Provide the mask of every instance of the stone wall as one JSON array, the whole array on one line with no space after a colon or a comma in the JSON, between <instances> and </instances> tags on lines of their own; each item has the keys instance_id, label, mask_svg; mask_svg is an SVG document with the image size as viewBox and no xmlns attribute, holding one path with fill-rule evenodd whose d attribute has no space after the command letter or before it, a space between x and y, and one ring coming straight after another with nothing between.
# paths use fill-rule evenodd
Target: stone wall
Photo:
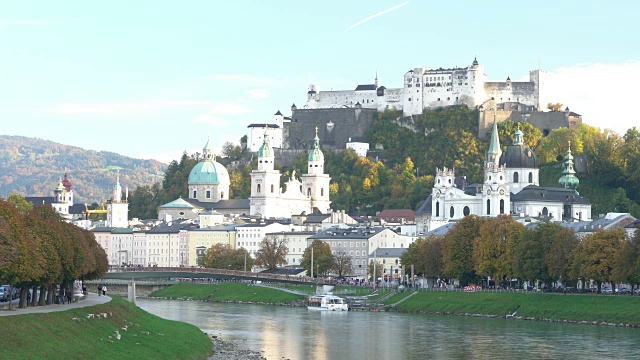
<instances>
[{"instance_id":1,"label":"stone wall","mask_svg":"<svg viewBox=\"0 0 640 360\"><path fill-rule=\"evenodd\" d=\"M310 149L313 144L313 140L315 136L316 126L318 129L318 134L322 148L330 148L338 150L345 149L350 137L364 137L371 126L377 114L377 109L339 108L332 109L296 109L292 111L291 122L285 124L285 134L283 144L283 149ZM280 161L276 153L276 161Z\"/></svg>"},{"instance_id":2,"label":"stone wall","mask_svg":"<svg viewBox=\"0 0 640 360\"><path fill-rule=\"evenodd\" d=\"M526 122L530 123L537 128L546 136L551 130L559 128L573 128L582 122L581 116L573 113L562 111L550 112L528 111L502 110L497 110L495 113L495 118L498 123L506 121L521 122ZM481 110L479 114L479 124L478 137L483 138L489 136L494 119L494 110Z\"/></svg>"}]
</instances>

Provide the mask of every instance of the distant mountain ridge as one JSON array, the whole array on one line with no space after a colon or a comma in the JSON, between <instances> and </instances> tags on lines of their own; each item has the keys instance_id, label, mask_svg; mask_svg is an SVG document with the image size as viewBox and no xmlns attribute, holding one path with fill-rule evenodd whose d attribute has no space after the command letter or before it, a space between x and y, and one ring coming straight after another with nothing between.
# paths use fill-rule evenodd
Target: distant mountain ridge
<instances>
[{"instance_id":1,"label":"distant mountain ridge","mask_svg":"<svg viewBox=\"0 0 640 360\"><path fill-rule=\"evenodd\" d=\"M4 197L13 192L25 196L53 196L53 190L57 185L60 178L67 172L73 188L75 203L101 203L111 198L111 193L116 180L117 169L120 171L120 181L123 188L128 187L130 192L138 186L147 185L162 181L166 165L155 160L146 160L131 158L112 152L88 150L78 147L65 145L42 139L19 136L0 135L0 196Z\"/></svg>"}]
</instances>

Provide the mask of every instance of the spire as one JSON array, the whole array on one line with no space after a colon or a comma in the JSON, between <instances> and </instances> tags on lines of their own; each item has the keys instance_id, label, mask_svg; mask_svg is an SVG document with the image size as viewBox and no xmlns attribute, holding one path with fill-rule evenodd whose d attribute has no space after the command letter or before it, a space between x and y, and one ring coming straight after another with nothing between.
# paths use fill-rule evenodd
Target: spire
<instances>
[{"instance_id":1,"label":"spire","mask_svg":"<svg viewBox=\"0 0 640 360\"><path fill-rule=\"evenodd\" d=\"M263 139L263 143L261 147L259 148L258 155L259 158L272 157L273 155L272 149L270 145L268 131L268 124L266 124L265 131Z\"/></svg>"},{"instance_id":2,"label":"spire","mask_svg":"<svg viewBox=\"0 0 640 360\"><path fill-rule=\"evenodd\" d=\"M474 60L472 64L473 65L477 65L479 64L477 60L477 58L478 57L474 56Z\"/></svg>"},{"instance_id":3,"label":"spire","mask_svg":"<svg viewBox=\"0 0 640 360\"><path fill-rule=\"evenodd\" d=\"M116 179L116 183L114 187L113 196L113 201L116 202L121 202L122 190L119 180L119 171L118 169Z\"/></svg>"},{"instance_id":4,"label":"spire","mask_svg":"<svg viewBox=\"0 0 640 360\"><path fill-rule=\"evenodd\" d=\"M318 133L318 127L316 127L315 130L316 132L314 140L313 146L310 152L309 151L308 161L319 161L323 162L324 161L324 157L322 152L320 148Z\"/></svg>"},{"instance_id":5,"label":"spire","mask_svg":"<svg viewBox=\"0 0 640 360\"><path fill-rule=\"evenodd\" d=\"M378 86L379 87L378 73L376 68L375 86L377 90Z\"/></svg>"},{"instance_id":6,"label":"spire","mask_svg":"<svg viewBox=\"0 0 640 360\"><path fill-rule=\"evenodd\" d=\"M502 153L500 146L498 134L496 118L494 113L494 120L492 133L486 159L487 163L493 163L497 164L499 160Z\"/></svg>"},{"instance_id":7,"label":"spire","mask_svg":"<svg viewBox=\"0 0 640 360\"><path fill-rule=\"evenodd\" d=\"M566 188L574 189L574 192L579 183L579 179L575 175L576 173L573 167L574 164L570 146L570 142L569 140L567 154L564 158L564 168L562 177L558 180L559 184Z\"/></svg>"},{"instance_id":8,"label":"spire","mask_svg":"<svg viewBox=\"0 0 640 360\"><path fill-rule=\"evenodd\" d=\"M518 123L516 132L514 132L514 145L523 145L524 141L523 136L523 132L520 130L519 123Z\"/></svg>"},{"instance_id":9,"label":"spire","mask_svg":"<svg viewBox=\"0 0 640 360\"><path fill-rule=\"evenodd\" d=\"M213 152L210 143L210 132L208 135L207 142L204 147L203 150L203 157L205 161L212 161L213 159Z\"/></svg>"}]
</instances>

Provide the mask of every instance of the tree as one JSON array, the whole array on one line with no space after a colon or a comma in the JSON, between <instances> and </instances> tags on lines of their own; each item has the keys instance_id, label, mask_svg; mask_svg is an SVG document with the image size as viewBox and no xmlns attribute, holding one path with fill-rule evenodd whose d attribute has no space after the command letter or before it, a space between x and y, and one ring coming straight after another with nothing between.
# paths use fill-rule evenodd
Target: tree
<instances>
[{"instance_id":1,"label":"tree","mask_svg":"<svg viewBox=\"0 0 640 360\"><path fill-rule=\"evenodd\" d=\"M525 228L522 224L515 222L510 215L500 215L497 217L487 221L480 227L479 234L475 239L473 245L473 253L474 267L477 274L490 276L497 281L502 281L507 280L509 275L514 275L514 270L513 255L517 244L520 240Z\"/></svg>"},{"instance_id":2,"label":"tree","mask_svg":"<svg viewBox=\"0 0 640 360\"><path fill-rule=\"evenodd\" d=\"M624 241L622 246L616 257L612 275L615 281L622 283L626 283L631 285L632 291L635 285L640 285L640 231L636 230L634 236L628 241Z\"/></svg>"},{"instance_id":3,"label":"tree","mask_svg":"<svg viewBox=\"0 0 640 360\"><path fill-rule=\"evenodd\" d=\"M573 258L574 259L572 271L577 278L591 279L597 282L597 291L601 294L601 286L603 282L612 282L614 279L613 272L618 254L622 247L622 243L625 238L625 233L624 229L616 229L614 230L599 230L587 236L574 250Z\"/></svg>"},{"instance_id":4,"label":"tree","mask_svg":"<svg viewBox=\"0 0 640 360\"><path fill-rule=\"evenodd\" d=\"M536 232L538 237L542 243L550 245L546 252L545 259L545 263L547 267L547 273L550 279L554 281L560 281L564 282L570 278L571 271L572 253L579 241L572 230L562 227L556 223L546 222L539 226Z\"/></svg>"},{"instance_id":5,"label":"tree","mask_svg":"<svg viewBox=\"0 0 640 360\"><path fill-rule=\"evenodd\" d=\"M548 103L547 105L547 109L553 111L559 111L562 109L563 105L562 103Z\"/></svg>"},{"instance_id":6,"label":"tree","mask_svg":"<svg viewBox=\"0 0 640 360\"><path fill-rule=\"evenodd\" d=\"M377 279L382 277L382 271L384 267L382 263L380 261L376 261L375 268L375 276L372 276L374 272L374 260L370 260L369 264L368 265L368 270L367 274L369 281L376 282L377 282Z\"/></svg>"},{"instance_id":7,"label":"tree","mask_svg":"<svg viewBox=\"0 0 640 360\"><path fill-rule=\"evenodd\" d=\"M207 250L200 261L200 265L207 268L227 269L238 270L244 270L244 260L240 267L234 259L235 251L229 244L223 243L216 243Z\"/></svg>"},{"instance_id":8,"label":"tree","mask_svg":"<svg viewBox=\"0 0 640 360\"><path fill-rule=\"evenodd\" d=\"M287 265L287 261L286 257L288 253L287 239L283 237L283 238L273 235L268 235L259 243L259 248L256 254L255 263L258 266L267 268L269 270L274 270L283 265Z\"/></svg>"},{"instance_id":9,"label":"tree","mask_svg":"<svg viewBox=\"0 0 640 360\"><path fill-rule=\"evenodd\" d=\"M415 275L421 275L425 273L425 269L426 265L424 256L427 243L427 239L421 237L417 239L412 243L409 246L406 252L403 253L400 257L400 262L405 268L409 267L413 265Z\"/></svg>"},{"instance_id":10,"label":"tree","mask_svg":"<svg viewBox=\"0 0 640 360\"><path fill-rule=\"evenodd\" d=\"M473 242L480 232L480 228L486 221L484 218L473 215L465 217L455 224L451 230L445 235L443 243L443 254L444 276L457 279L463 284L467 284L477 279L473 259Z\"/></svg>"},{"instance_id":11,"label":"tree","mask_svg":"<svg viewBox=\"0 0 640 360\"><path fill-rule=\"evenodd\" d=\"M338 251L334 257L334 261L333 270L337 272L339 276L346 275L350 275L353 271L352 259L346 251Z\"/></svg>"},{"instance_id":12,"label":"tree","mask_svg":"<svg viewBox=\"0 0 640 360\"><path fill-rule=\"evenodd\" d=\"M311 270L312 250L313 248L313 267L314 265L313 274L317 275L322 274L326 275L329 270L333 267L334 261L334 257L328 244L318 239L315 239L310 246L305 249L300 265L307 270L307 276L311 276Z\"/></svg>"},{"instance_id":13,"label":"tree","mask_svg":"<svg viewBox=\"0 0 640 360\"><path fill-rule=\"evenodd\" d=\"M23 197L22 196L17 194L12 193L10 194L9 195L8 202L16 208L20 213L24 214L26 213L33 208L33 204L29 202Z\"/></svg>"}]
</instances>

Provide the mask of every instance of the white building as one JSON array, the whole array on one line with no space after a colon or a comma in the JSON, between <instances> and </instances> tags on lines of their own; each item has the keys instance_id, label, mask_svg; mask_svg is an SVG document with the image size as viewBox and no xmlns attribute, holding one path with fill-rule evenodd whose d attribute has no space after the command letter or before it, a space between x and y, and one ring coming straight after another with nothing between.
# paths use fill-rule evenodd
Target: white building
<instances>
[{"instance_id":1,"label":"white building","mask_svg":"<svg viewBox=\"0 0 640 360\"><path fill-rule=\"evenodd\" d=\"M579 221L591 219L591 205L579 195L575 189L579 182L573 169L573 157L569 148L565 161L565 168L559 182L564 187L540 187L536 155L524 143L522 131L518 130L514 133L514 144L508 147L505 153L501 152L496 123L494 122L489 148L485 162L483 184L474 184L461 188L457 187L454 169L436 169L435 185L432 192L416 213L417 234L424 234L453 220L458 220L469 215L493 217L503 214L511 214L523 217L528 216L554 221Z\"/></svg>"},{"instance_id":2,"label":"white building","mask_svg":"<svg viewBox=\"0 0 640 360\"><path fill-rule=\"evenodd\" d=\"M274 169L275 156L268 136L264 136L263 143L258 152L258 169L251 172L250 215L260 215L270 218L290 218L292 214L309 213L315 208L322 212L330 211L329 189L330 177L324 173L324 156L320 148L319 140L316 128L316 134L313 147L309 152L307 173L302 175L301 182L295 177L295 170L285 185L287 190L280 189L280 172Z\"/></svg>"},{"instance_id":3,"label":"white building","mask_svg":"<svg viewBox=\"0 0 640 360\"><path fill-rule=\"evenodd\" d=\"M280 240L286 241L288 252L286 256L287 266L300 266L303 255L307 247L308 238L316 234L315 232L305 231L282 231L280 232L268 233L267 236L273 236Z\"/></svg>"},{"instance_id":4,"label":"white building","mask_svg":"<svg viewBox=\"0 0 640 360\"><path fill-rule=\"evenodd\" d=\"M248 125L247 136L247 149L251 152L257 152L264 142L265 136L267 136L271 145L275 148L282 148L283 140L283 132L284 124L291 121L290 117L286 117L278 110L274 116L274 120L272 124L264 123L256 123Z\"/></svg>"},{"instance_id":5,"label":"white building","mask_svg":"<svg viewBox=\"0 0 640 360\"><path fill-rule=\"evenodd\" d=\"M374 84L358 85L355 90L327 91L320 91L319 85L315 84L309 85L307 99L306 108L313 109L327 108L354 107L358 104L365 108L377 109L379 111L390 109L402 110L405 116L422 114L423 109L455 105L465 105L469 107L475 107L493 98L499 103L508 102L516 102L535 107L539 109L548 101L542 97L545 93L545 79L546 71L540 70L534 70L529 72L529 81L519 82L513 81L509 78L505 81L487 81L483 66L475 58L471 65L461 68L457 67L448 69L421 67L410 70L404 75L403 87L393 89L380 86L377 76Z\"/></svg>"},{"instance_id":6,"label":"white building","mask_svg":"<svg viewBox=\"0 0 640 360\"><path fill-rule=\"evenodd\" d=\"M245 248L254 258L260 247L260 244L265 237L267 233L273 233L275 232L290 231L292 226L275 222L274 222L272 223L261 223L240 225L236 227L237 238L236 239L236 248Z\"/></svg>"},{"instance_id":7,"label":"white building","mask_svg":"<svg viewBox=\"0 0 640 360\"><path fill-rule=\"evenodd\" d=\"M348 149L352 149L358 156L362 157L366 157L369 149L369 144L366 140L366 139L359 137L351 137L347 143L346 144L346 148Z\"/></svg>"},{"instance_id":8,"label":"white building","mask_svg":"<svg viewBox=\"0 0 640 360\"><path fill-rule=\"evenodd\" d=\"M128 227L128 186L126 189L124 199L122 193L122 188L119 181L119 171L118 173L112 194L112 198L107 207L107 219L106 226L111 227L125 228Z\"/></svg>"}]
</instances>

